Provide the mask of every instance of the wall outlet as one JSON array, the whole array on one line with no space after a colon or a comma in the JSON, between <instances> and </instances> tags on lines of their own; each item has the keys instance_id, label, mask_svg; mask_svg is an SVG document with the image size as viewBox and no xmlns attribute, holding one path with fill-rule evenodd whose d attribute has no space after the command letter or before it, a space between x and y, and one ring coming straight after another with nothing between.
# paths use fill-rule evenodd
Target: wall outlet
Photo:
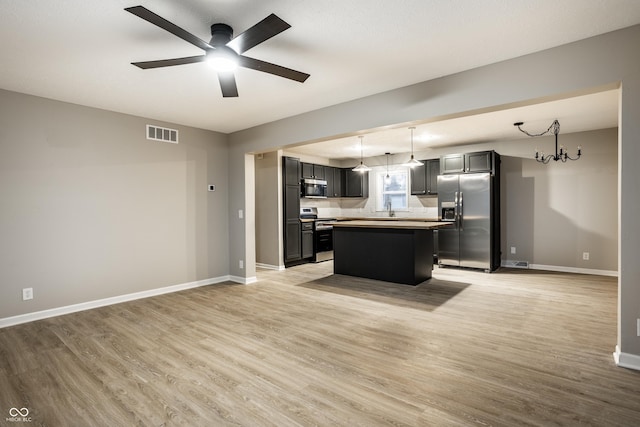
<instances>
[{"instance_id":1,"label":"wall outlet","mask_svg":"<svg viewBox=\"0 0 640 427\"><path fill-rule=\"evenodd\" d=\"M244 268L244 264L243 260L239 260L239 268L242 269Z\"/></svg>"},{"instance_id":2,"label":"wall outlet","mask_svg":"<svg viewBox=\"0 0 640 427\"><path fill-rule=\"evenodd\" d=\"M26 288L22 289L22 297L23 301L30 300L34 299L33 298L33 288Z\"/></svg>"},{"instance_id":3,"label":"wall outlet","mask_svg":"<svg viewBox=\"0 0 640 427\"><path fill-rule=\"evenodd\" d=\"M238 217L239 219L243 219L244 214L242 209L241 208L238 212Z\"/></svg>"},{"instance_id":4,"label":"wall outlet","mask_svg":"<svg viewBox=\"0 0 640 427\"><path fill-rule=\"evenodd\" d=\"M637 336L639 336L640 338L640 318L638 319L637 320Z\"/></svg>"},{"instance_id":5,"label":"wall outlet","mask_svg":"<svg viewBox=\"0 0 640 427\"><path fill-rule=\"evenodd\" d=\"M583 252L583 260L588 261L590 259L590 255L589 252Z\"/></svg>"},{"instance_id":6,"label":"wall outlet","mask_svg":"<svg viewBox=\"0 0 640 427\"><path fill-rule=\"evenodd\" d=\"M209 186L208 184L208 191L212 192L215 191L215 186L214 184L210 184Z\"/></svg>"},{"instance_id":7,"label":"wall outlet","mask_svg":"<svg viewBox=\"0 0 640 427\"><path fill-rule=\"evenodd\" d=\"M512 254L516 254L516 247L511 247L510 249L510 253Z\"/></svg>"}]
</instances>

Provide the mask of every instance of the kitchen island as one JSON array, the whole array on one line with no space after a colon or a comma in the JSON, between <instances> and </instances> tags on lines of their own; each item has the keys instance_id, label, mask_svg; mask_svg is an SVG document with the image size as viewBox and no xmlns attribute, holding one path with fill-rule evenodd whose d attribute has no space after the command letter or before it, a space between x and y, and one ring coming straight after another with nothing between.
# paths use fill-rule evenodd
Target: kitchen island
<instances>
[{"instance_id":1,"label":"kitchen island","mask_svg":"<svg viewBox=\"0 0 640 427\"><path fill-rule=\"evenodd\" d=\"M349 221L339 221L333 224L334 256L334 273L404 284L416 285L430 279L433 266L433 230L442 227L451 226L447 223L413 220L353 220Z\"/></svg>"}]
</instances>

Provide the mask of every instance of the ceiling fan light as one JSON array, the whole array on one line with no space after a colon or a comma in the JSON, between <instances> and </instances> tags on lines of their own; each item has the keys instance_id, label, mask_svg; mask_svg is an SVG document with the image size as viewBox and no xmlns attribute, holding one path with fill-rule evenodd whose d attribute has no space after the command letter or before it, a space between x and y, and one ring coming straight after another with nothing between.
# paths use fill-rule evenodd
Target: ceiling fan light
<instances>
[{"instance_id":1,"label":"ceiling fan light","mask_svg":"<svg viewBox=\"0 0 640 427\"><path fill-rule=\"evenodd\" d=\"M238 55L229 48L223 47L207 52L207 62L215 71L220 72L231 72L237 69L238 65Z\"/></svg>"}]
</instances>

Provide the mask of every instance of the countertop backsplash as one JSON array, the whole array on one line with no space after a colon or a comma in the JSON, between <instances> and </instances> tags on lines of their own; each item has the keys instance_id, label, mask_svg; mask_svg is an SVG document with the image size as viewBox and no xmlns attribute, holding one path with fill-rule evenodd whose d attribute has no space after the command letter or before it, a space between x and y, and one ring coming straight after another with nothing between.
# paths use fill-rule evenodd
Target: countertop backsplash
<instances>
[{"instance_id":1,"label":"countertop backsplash","mask_svg":"<svg viewBox=\"0 0 640 427\"><path fill-rule=\"evenodd\" d=\"M317 207L318 211L318 216L322 218L349 217L388 217L388 211L376 211L375 202L375 198L371 197L367 199L355 198L301 199L300 203L301 207ZM409 200L409 209L404 211L395 211L395 217L402 218L438 218L437 203L437 197L433 196L427 197L421 197L411 196Z\"/></svg>"}]
</instances>

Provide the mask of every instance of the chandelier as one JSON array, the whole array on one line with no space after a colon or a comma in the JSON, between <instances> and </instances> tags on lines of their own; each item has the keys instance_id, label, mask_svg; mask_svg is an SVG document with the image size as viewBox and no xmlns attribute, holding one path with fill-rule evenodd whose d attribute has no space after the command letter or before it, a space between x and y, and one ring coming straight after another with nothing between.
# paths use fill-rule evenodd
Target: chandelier
<instances>
[{"instance_id":1,"label":"chandelier","mask_svg":"<svg viewBox=\"0 0 640 427\"><path fill-rule=\"evenodd\" d=\"M536 161L545 164L549 163L550 160L566 162L568 160L576 161L581 157L581 146L578 146L577 151L577 156L574 158L569 156L566 149L562 145L558 150L558 135L560 131L560 125L558 120L554 120L547 130L538 134L532 134L520 128L525 122L517 122L513 124L523 133L531 137L536 137L545 135L551 133L555 134L555 154L551 154L545 155L544 152L539 152L536 147L535 157Z\"/></svg>"}]
</instances>

